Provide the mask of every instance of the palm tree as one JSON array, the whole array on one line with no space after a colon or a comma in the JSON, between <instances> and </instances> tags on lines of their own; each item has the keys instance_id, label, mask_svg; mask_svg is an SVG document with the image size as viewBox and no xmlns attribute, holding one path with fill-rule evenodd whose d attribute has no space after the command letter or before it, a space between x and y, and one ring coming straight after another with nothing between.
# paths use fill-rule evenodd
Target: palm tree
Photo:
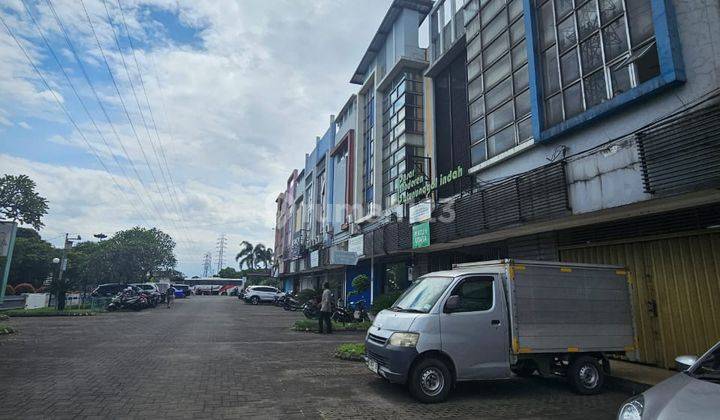
<instances>
[{"instance_id":1,"label":"palm tree","mask_svg":"<svg viewBox=\"0 0 720 420\"><path fill-rule=\"evenodd\" d=\"M256 263L262 263L266 270L272 262L273 251L271 248L267 248L262 244L257 244L254 249L255 259Z\"/></svg>"},{"instance_id":2,"label":"palm tree","mask_svg":"<svg viewBox=\"0 0 720 420\"><path fill-rule=\"evenodd\" d=\"M254 247L252 243L243 240L240 244L242 248L240 252L236 255L235 259L239 263L239 267L241 270L244 264L250 269L255 269L255 258Z\"/></svg>"}]
</instances>

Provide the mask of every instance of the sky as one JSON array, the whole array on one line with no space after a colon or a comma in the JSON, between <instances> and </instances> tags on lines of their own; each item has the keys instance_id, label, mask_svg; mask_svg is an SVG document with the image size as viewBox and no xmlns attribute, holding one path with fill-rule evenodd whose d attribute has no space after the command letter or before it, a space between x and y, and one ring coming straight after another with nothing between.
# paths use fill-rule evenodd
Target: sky
<instances>
[{"instance_id":1,"label":"sky","mask_svg":"<svg viewBox=\"0 0 720 420\"><path fill-rule=\"evenodd\" d=\"M336 114L357 87L348 83L392 0L1 0L0 9L0 87L0 174L27 174L37 183L37 191L50 202L41 235L59 247L65 232L88 239L99 232L108 235L134 226L157 227L171 235L177 242L178 269L189 276L201 275L203 255L211 251L216 265L218 236L227 234L226 266L237 266L234 259L242 240L273 246L276 198L293 168L304 167L304 154L312 149L316 137L326 131L330 114Z\"/></svg>"}]
</instances>

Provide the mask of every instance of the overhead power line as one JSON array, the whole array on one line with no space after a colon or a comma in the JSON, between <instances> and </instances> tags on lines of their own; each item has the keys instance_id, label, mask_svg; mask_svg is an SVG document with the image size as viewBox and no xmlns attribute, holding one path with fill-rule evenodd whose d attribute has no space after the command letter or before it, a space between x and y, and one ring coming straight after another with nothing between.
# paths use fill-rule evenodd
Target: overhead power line
<instances>
[{"instance_id":1,"label":"overhead power line","mask_svg":"<svg viewBox=\"0 0 720 420\"><path fill-rule=\"evenodd\" d=\"M75 48L63 23L50 0L45 0L63 34L66 42L80 68L83 75L106 119L116 137L125 156L130 163L139 181L141 181L140 176L112 121L89 76ZM65 71L54 50L44 34L39 24L33 16L24 0L22 0L27 13L31 18L38 32L41 36L47 48L51 53L64 75L75 94L107 148L109 153L113 158L125 178L127 178L130 186L138 197L143 206L147 208L147 204L143 201L143 197L135 187L130 177L127 173L115 154L106 138L93 119L83 101L78 94L71 80Z\"/></svg>"},{"instance_id":2,"label":"overhead power line","mask_svg":"<svg viewBox=\"0 0 720 420\"><path fill-rule=\"evenodd\" d=\"M155 118L149 98L136 52L126 19L124 11L120 0L117 1L118 6L129 44L131 50L137 73L150 116L150 120L158 143L156 148L148 129L148 136L160 170L166 188L170 195L170 200L181 220L180 224L187 233L186 221L183 215L174 190L168 183L168 178L170 178L170 168L168 167L166 158L164 158L164 166L160 156L164 156L164 152L160 136ZM112 24L110 18L108 9L105 7L109 22ZM138 108L142 116L142 110L138 102ZM102 1L106 5L105 0ZM163 165L165 169L163 172ZM165 173L168 174L167 178Z\"/></svg>"},{"instance_id":3,"label":"overhead power line","mask_svg":"<svg viewBox=\"0 0 720 420\"><path fill-rule=\"evenodd\" d=\"M27 51L2 16L0 13L0 21L23 53L29 63L47 90L51 93L52 97L76 130L106 173L109 175L114 184L121 193L125 194L123 189L119 184L114 176L100 156L98 152L92 144L87 138L77 123L63 103L57 96L57 95L32 59Z\"/></svg>"}]
</instances>

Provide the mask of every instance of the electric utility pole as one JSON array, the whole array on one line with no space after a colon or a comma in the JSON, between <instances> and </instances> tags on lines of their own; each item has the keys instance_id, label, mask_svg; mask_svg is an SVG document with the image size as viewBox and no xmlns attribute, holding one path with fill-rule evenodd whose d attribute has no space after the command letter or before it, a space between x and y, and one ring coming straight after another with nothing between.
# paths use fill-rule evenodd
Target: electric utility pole
<instances>
[{"instance_id":1,"label":"electric utility pole","mask_svg":"<svg viewBox=\"0 0 720 420\"><path fill-rule=\"evenodd\" d=\"M224 263L224 253L226 245L227 237L226 239L226 234L223 234L218 238L217 243L218 256L217 259L217 270L218 272L223 269Z\"/></svg>"}]
</instances>

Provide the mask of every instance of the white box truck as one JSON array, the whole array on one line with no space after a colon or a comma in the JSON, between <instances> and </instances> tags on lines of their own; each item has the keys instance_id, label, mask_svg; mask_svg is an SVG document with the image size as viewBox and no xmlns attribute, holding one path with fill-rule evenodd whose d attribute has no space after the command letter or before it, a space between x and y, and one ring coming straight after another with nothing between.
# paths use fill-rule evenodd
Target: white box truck
<instances>
[{"instance_id":1,"label":"white box truck","mask_svg":"<svg viewBox=\"0 0 720 420\"><path fill-rule=\"evenodd\" d=\"M370 370L392 382L406 384L414 397L424 402L443 402L457 381L504 379L517 375L565 376L575 391L582 394L593 394L602 391L605 376L609 373L608 354L624 355L635 350L635 338L627 271L621 267L554 262L501 260L457 265L453 270L430 273L416 280L390 308L378 314L366 336L366 363Z\"/></svg>"}]
</instances>

